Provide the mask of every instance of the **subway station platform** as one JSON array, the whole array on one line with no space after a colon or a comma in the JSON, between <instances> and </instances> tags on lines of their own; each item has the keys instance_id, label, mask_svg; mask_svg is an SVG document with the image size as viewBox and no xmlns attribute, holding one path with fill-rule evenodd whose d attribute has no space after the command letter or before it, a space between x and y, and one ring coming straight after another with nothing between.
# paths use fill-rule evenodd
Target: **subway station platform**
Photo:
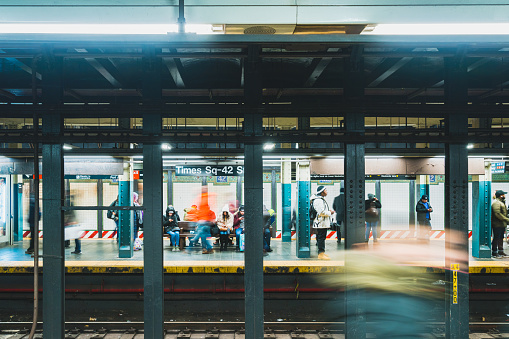
<instances>
[{"instance_id":1,"label":"subway station platform","mask_svg":"<svg viewBox=\"0 0 509 339\"><path fill-rule=\"evenodd\" d=\"M119 258L117 245L115 239L82 239L82 254L73 254L75 241L71 241L71 247L65 249L66 273L72 274L83 273L139 274L143 273L143 259L144 251L135 251L132 258ZM317 249L313 239L311 246L311 258L301 259L296 257L296 242L284 243L277 239L273 239L271 245L273 251L264 256L264 273L293 274L340 273L344 272L344 242L338 246L336 240L326 240L326 252L332 259L327 261L317 259ZM193 247L188 247L183 251L175 251L169 245L169 240L164 239L164 272L168 274L210 273L229 274L244 274L244 253L235 251L234 247L229 247L227 251L220 252L216 246L213 254L201 254L201 246ZM0 274L14 274L33 273L33 258L24 252L28 245L28 240L14 245L0 248ZM444 260L435 260L444 256L445 252L443 240L438 239L429 241L430 252L434 253L433 258L425 258L401 263L421 267L424 273L440 273L444 271ZM509 258L493 259L477 259L470 256L469 269L470 274L494 274L509 273ZM368 247L389 245L398 241L381 239L375 246L370 240ZM411 239L408 243L413 244Z\"/></svg>"}]
</instances>

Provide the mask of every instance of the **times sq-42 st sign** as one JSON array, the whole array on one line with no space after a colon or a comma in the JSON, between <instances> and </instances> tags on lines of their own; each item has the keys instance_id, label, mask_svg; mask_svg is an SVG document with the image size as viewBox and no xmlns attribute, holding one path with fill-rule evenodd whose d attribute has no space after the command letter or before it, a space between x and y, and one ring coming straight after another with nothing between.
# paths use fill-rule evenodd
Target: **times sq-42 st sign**
<instances>
[{"instance_id":1,"label":"times sq-42 st sign","mask_svg":"<svg viewBox=\"0 0 509 339\"><path fill-rule=\"evenodd\" d=\"M244 166L240 165L218 165L196 166L180 166L176 165L175 168L175 175L178 176L242 176L244 172Z\"/></svg>"}]
</instances>

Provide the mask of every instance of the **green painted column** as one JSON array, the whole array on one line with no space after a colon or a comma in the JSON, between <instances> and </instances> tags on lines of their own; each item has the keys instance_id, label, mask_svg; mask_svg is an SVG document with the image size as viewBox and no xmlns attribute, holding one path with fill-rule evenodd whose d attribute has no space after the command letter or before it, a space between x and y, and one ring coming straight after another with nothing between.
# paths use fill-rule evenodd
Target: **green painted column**
<instances>
[{"instance_id":1,"label":"green painted column","mask_svg":"<svg viewBox=\"0 0 509 339\"><path fill-rule=\"evenodd\" d=\"M299 161L297 164L297 194L298 198L297 219L297 243L296 250L298 258L310 258L310 218L309 213L311 189L310 176L310 165L309 161Z\"/></svg>"},{"instance_id":2,"label":"green painted column","mask_svg":"<svg viewBox=\"0 0 509 339\"><path fill-rule=\"evenodd\" d=\"M133 211L129 210L119 210L119 258L132 258L134 251L133 233L134 229L133 221L134 223ZM123 175L119 176L119 206L131 206L133 200L132 196L133 188L133 171L132 164L127 161L124 165Z\"/></svg>"},{"instance_id":3,"label":"green painted column","mask_svg":"<svg viewBox=\"0 0 509 339\"><path fill-rule=\"evenodd\" d=\"M291 222L292 218L291 201L291 161L288 159L283 159L281 168L282 196L282 208L283 212L282 217L282 242L291 242Z\"/></svg>"},{"instance_id":4,"label":"green painted column","mask_svg":"<svg viewBox=\"0 0 509 339\"><path fill-rule=\"evenodd\" d=\"M480 175L472 176L472 204L473 210L472 219L472 256L478 258L491 258L491 180L491 162L485 162L485 175Z\"/></svg>"}]
</instances>

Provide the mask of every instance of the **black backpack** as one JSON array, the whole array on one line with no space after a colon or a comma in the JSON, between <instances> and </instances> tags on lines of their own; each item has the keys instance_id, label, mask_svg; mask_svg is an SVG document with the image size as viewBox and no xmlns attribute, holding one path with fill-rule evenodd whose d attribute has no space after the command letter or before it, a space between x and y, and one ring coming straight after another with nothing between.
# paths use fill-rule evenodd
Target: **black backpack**
<instances>
[{"instance_id":1,"label":"black backpack","mask_svg":"<svg viewBox=\"0 0 509 339\"><path fill-rule=\"evenodd\" d=\"M313 204L315 199L312 199L310 202L309 214L311 222L313 222L317 215L317 212L315 208L314 209L314 204Z\"/></svg>"}]
</instances>

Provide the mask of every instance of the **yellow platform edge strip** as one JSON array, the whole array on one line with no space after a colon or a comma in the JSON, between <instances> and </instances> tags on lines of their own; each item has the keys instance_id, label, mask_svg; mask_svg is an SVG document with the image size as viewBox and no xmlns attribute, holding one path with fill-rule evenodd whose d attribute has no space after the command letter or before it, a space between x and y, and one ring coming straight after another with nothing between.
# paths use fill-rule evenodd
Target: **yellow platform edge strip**
<instances>
[{"instance_id":1,"label":"yellow platform edge strip","mask_svg":"<svg viewBox=\"0 0 509 339\"><path fill-rule=\"evenodd\" d=\"M344 266L336 266L332 265L322 266L294 265L270 265L264 267L264 274L323 274L344 273L345 269ZM165 266L163 270L165 274L244 274L244 266L235 265L227 266L217 266L190 265L186 266ZM143 266L96 266L88 265L86 266L67 266L65 269L68 274L143 274ZM469 267L469 274L509 274L509 264L504 265L487 265L483 266L479 265ZM0 266L0 274L33 274L33 266ZM419 269L424 273L443 273L445 270L439 267L432 267L420 266Z\"/></svg>"}]
</instances>

